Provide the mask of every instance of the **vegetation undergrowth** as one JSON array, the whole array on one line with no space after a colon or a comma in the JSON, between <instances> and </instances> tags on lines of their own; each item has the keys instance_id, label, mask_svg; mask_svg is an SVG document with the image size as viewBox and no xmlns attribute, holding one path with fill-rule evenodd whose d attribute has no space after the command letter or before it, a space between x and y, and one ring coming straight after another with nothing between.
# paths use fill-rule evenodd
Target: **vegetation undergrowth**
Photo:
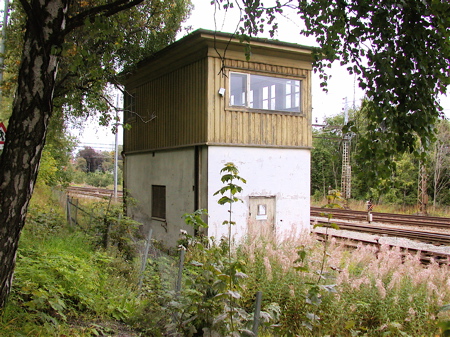
<instances>
[{"instance_id":1,"label":"vegetation undergrowth","mask_svg":"<svg viewBox=\"0 0 450 337\"><path fill-rule=\"evenodd\" d=\"M447 308L450 299L448 267L432 263L424 267L415 255L403 256L400 251L386 247L361 247L350 251L340 243L330 240L325 245L309 233L286 234L282 237L269 237L253 233L240 242L232 245L228 239L219 241L200 235L191 237L183 233L180 243L185 251L182 283L178 290L175 286L179 260L153 248L142 275L139 249L143 239L136 234L136 224L125 218L124 223L111 209L106 216L86 227L69 227L64 215L52 200L43 201L50 193L38 193L39 199L33 202L20 245L12 294L0 317L0 336L232 336L252 336L256 292L262 291L260 336L430 336L445 335L450 316L440 308ZM200 211L183 216L201 234L205 212ZM114 219L110 227L111 239L106 249L102 240L109 216ZM230 218L225 225L233 225ZM143 284L138 287L140 275Z\"/></svg>"},{"instance_id":2,"label":"vegetation undergrowth","mask_svg":"<svg viewBox=\"0 0 450 337\"><path fill-rule=\"evenodd\" d=\"M126 259L127 253L121 250L118 245L112 246L106 250L96 245L97 237L93 232L68 226L62 210L52 198L49 190L44 186L40 186L30 207L26 225L21 238L17 259L13 288L8 304L1 314L0 325L0 336L87 336L100 335L109 329L106 325L99 325L94 322L99 321L122 322L134 315L141 302L137 290L137 270L134 261Z\"/></svg>"}]
</instances>

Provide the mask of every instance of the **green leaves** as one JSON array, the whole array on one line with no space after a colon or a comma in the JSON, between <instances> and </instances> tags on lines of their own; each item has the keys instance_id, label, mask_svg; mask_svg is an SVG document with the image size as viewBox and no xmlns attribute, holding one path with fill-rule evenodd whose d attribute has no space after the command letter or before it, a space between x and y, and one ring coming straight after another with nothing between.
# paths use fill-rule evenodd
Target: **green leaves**
<instances>
[{"instance_id":1,"label":"green leaves","mask_svg":"<svg viewBox=\"0 0 450 337\"><path fill-rule=\"evenodd\" d=\"M442 320L437 323L437 325L439 328L441 332L441 336L444 337L449 337L450 335L450 321L448 320ZM439 312L443 311L447 311L450 310L450 305L447 304L447 305L442 306L439 310Z\"/></svg>"},{"instance_id":2,"label":"green leaves","mask_svg":"<svg viewBox=\"0 0 450 337\"><path fill-rule=\"evenodd\" d=\"M186 213L182 216L186 224L192 226L196 231L200 228L207 228L208 226L206 222L202 219L203 216L207 216L208 214L206 209L201 209L197 210L192 213Z\"/></svg>"},{"instance_id":3,"label":"green leaves","mask_svg":"<svg viewBox=\"0 0 450 337\"><path fill-rule=\"evenodd\" d=\"M86 117L92 114L102 113L107 114L113 112L114 100L111 96L111 85L117 85L120 72L133 69L138 62L151 55L174 41L181 24L189 14L192 6L189 0L170 0L156 1L144 0L138 5L118 13L104 12L100 15L92 15L97 6L111 7L111 2L100 0L92 1L77 1L70 4L69 10L68 31L63 43L53 47L51 53L60 56L54 106L64 109L67 116ZM20 60L25 18L23 10L19 3L14 4L9 27L7 46L8 53L6 63L6 71L12 74L17 74L17 60ZM15 75L10 81L16 81ZM118 9L110 7L111 11ZM103 120L109 121L108 117Z\"/></svg>"},{"instance_id":4,"label":"green leaves","mask_svg":"<svg viewBox=\"0 0 450 337\"><path fill-rule=\"evenodd\" d=\"M233 181L240 181L246 184L246 180L238 175L239 172L237 168L233 163L229 162L222 168L220 172L222 173L227 172L221 176L221 181L226 184L226 185L221 188L213 194L216 195L221 194L222 196L218 201L219 205L231 204L242 200L235 196L238 193L242 192L242 187L238 185L233 183ZM224 195L228 192L229 196Z\"/></svg>"},{"instance_id":5,"label":"green leaves","mask_svg":"<svg viewBox=\"0 0 450 337\"><path fill-rule=\"evenodd\" d=\"M294 261L294 264L299 264L299 265L292 267L296 270L302 272L309 272L309 269L307 261L307 252L305 249L305 247L300 247L300 250L297 251L298 258Z\"/></svg>"}]
</instances>

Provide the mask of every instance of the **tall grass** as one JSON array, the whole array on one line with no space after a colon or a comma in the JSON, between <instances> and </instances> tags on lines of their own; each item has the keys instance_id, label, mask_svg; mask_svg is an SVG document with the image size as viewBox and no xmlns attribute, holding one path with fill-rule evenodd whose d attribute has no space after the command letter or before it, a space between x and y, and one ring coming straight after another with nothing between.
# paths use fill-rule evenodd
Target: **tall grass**
<instances>
[{"instance_id":1,"label":"tall grass","mask_svg":"<svg viewBox=\"0 0 450 337\"><path fill-rule=\"evenodd\" d=\"M137 269L134 263L124 259L121 253L113 246L108 251L98 248L93 237L83 231L67 227L62 210L52 198L49 191L38 189L37 194L40 198L34 200L29 210L26 224L20 240L12 291L7 305L0 313L0 336L90 336L99 335L107 329L95 324L96 320L109 321L125 321L139 309L140 301L137 290Z\"/></svg>"},{"instance_id":2,"label":"tall grass","mask_svg":"<svg viewBox=\"0 0 450 337\"><path fill-rule=\"evenodd\" d=\"M436 335L439 331L436 325L438 308L450 301L450 280L447 266L442 267L435 263L425 266L420 263L418 256L410 255L404 258L400 252L383 247L378 251L373 247L362 246L355 250L350 251L334 241L330 242L325 252L323 245L314 240L313 236L305 233L300 238L293 238L280 242L262 237L254 238L243 243L237 253L247 262L248 286L248 298L257 289L263 291L264 305L277 301L282 309L278 324L280 324L279 335L322 336L379 336L384 335L431 336ZM300 248L307 251L308 272L301 272L294 269ZM308 301L308 291L315 283L323 286L319 295L320 303L315 305ZM322 264L324 257L326 264L322 271ZM311 317L317 318L311 325Z\"/></svg>"}]
</instances>

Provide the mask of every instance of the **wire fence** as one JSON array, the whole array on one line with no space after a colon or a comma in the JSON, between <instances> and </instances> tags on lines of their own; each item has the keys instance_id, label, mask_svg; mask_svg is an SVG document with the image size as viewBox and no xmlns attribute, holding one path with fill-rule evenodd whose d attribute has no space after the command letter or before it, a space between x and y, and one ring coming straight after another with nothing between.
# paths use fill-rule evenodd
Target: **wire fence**
<instances>
[{"instance_id":1,"label":"wire fence","mask_svg":"<svg viewBox=\"0 0 450 337\"><path fill-rule=\"evenodd\" d=\"M145 276L150 262L161 278L163 287L168 291L172 291L176 289L177 269L177 261L176 257L155 246L152 236L152 229L145 226L141 225L139 231L141 235L134 236L127 231L128 238L133 244L140 262L138 281L138 288L140 292L145 284ZM108 212L111 205L112 199L107 200L108 205L105 210L95 212L83 206L79 199L72 197L67 194L64 196L60 195L60 201L63 205L65 209L67 224L72 227L76 227L85 232L95 233L94 227L104 227L97 235L103 235L102 241L105 248L114 243L111 235L115 230L114 226L120 226L120 222L125 220L121 213L114 219Z\"/></svg>"}]
</instances>

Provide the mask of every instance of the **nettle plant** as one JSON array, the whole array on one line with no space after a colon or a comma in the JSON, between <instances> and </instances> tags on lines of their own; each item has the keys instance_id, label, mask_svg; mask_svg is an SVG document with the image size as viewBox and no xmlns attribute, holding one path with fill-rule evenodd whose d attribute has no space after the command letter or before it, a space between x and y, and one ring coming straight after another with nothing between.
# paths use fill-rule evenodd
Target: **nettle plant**
<instances>
[{"instance_id":1,"label":"nettle plant","mask_svg":"<svg viewBox=\"0 0 450 337\"><path fill-rule=\"evenodd\" d=\"M240 302L242 290L242 282L247 276L244 272L245 262L232 255L232 227L235 223L232 217L232 204L242 201L236 195L243 190L236 182L246 183L246 180L239 176L239 171L233 163L227 163L221 171L222 175L221 180L225 185L213 195L222 195L218 201L219 205L228 205L229 218L222 223L228 227L228 237L217 242L213 239L197 238L184 233L182 238L179 242L186 251L185 288L177 299L171 302L176 313L173 317L172 323L166 328L172 332L172 336L244 336L253 336L251 329L253 313L247 313ZM206 214L206 210L199 210L191 214L187 214L183 216L185 223L193 227L196 232L207 225L201 218Z\"/></svg>"},{"instance_id":2,"label":"nettle plant","mask_svg":"<svg viewBox=\"0 0 450 337\"><path fill-rule=\"evenodd\" d=\"M239 172L237 168L233 163L229 162L222 168L220 172L222 174L221 180L225 185L220 189L214 193L214 196L220 194L223 196L218 200L218 204L223 205L229 204L229 219L224 221L223 224L228 226L228 241L231 246L232 235L232 225L235 225L235 223L232 219L232 205L237 202L244 202L235 195L242 192L242 187L234 183L236 181L241 181L242 183L246 183L245 179L239 176Z\"/></svg>"}]
</instances>

